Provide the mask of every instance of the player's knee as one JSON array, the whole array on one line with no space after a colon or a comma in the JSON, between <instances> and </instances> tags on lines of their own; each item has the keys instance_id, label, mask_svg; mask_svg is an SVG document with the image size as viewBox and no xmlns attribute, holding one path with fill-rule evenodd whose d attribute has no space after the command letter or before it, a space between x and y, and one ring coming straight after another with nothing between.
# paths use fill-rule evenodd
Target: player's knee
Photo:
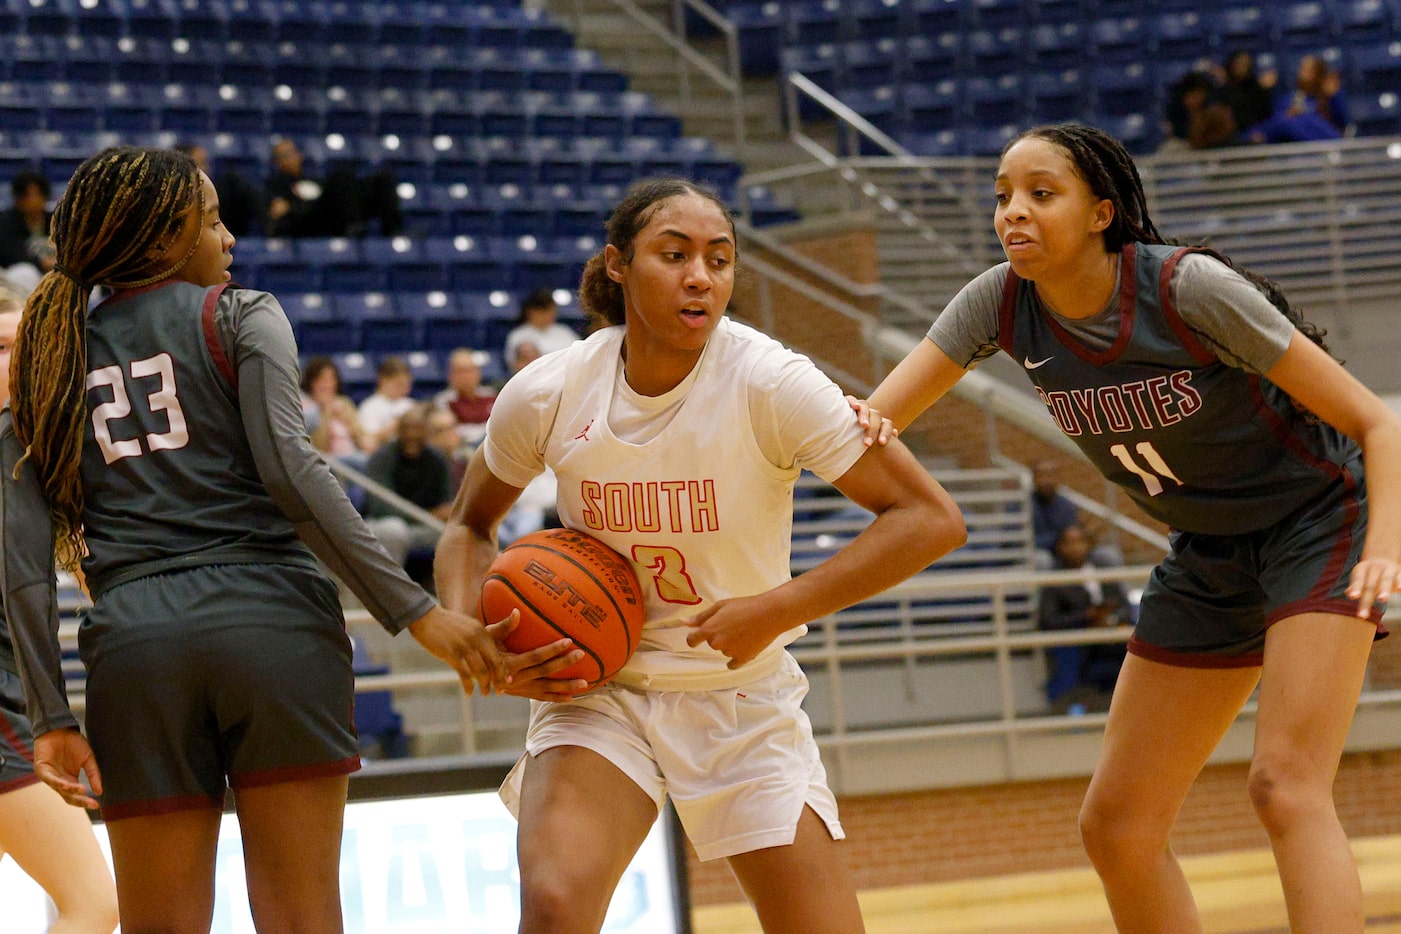
<instances>
[{"instance_id":1,"label":"player's knee","mask_svg":"<svg viewBox=\"0 0 1401 934\"><path fill-rule=\"evenodd\" d=\"M1270 836L1277 836L1287 833L1315 814L1332 810L1331 782L1321 779L1313 780L1298 760L1291 757L1266 757L1258 755L1252 763L1247 783L1248 794L1258 817Z\"/></svg>"},{"instance_id":2,"label":"player's knee","mask_svg":"<svg viewBox=\"0 0 1401 934\"><path fill-rule=\"evenodd\" d=\"M594 921L589 907L594 900L593 893L585 890L566 879L554 879L521 880L521 934L573 934L580 931L596 930L602 924L602 915Z\"/></svg>"},{"instance_id":3,"label":"player's knee","mask_svg":"<svg viewBox=\"0 0 1401 934\"><path fill-rule=\"evenodd\" d=\"M79 903L66 906L58 906L58 923L54 925L54 930L69 930L86 934L111 934L117 927L119 920L118 906L115 894L89 893Z\"/></svg>"},{"instance_id":4,"label":"player's knee","mask_svg":"<svg viewBox=\"0 0 1401 934\"><path fill-rule=\"evenodd\" d=\"M1134 810L1117 801L1107 802L1089 796L1082 807L1079 817L1079 829L1084 848L1093 865L1102 872L1107 869L1130 871L1157 859L1166 846L1166 837Z\"/></svg>"}]
</instances>

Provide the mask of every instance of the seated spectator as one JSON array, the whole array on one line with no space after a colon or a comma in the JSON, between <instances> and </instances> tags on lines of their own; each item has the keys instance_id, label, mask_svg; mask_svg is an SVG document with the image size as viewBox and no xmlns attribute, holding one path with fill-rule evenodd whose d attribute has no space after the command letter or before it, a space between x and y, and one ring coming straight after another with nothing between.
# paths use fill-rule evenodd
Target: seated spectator
<instances>
[{"instance_id":1,"label":"seated spectator","mask_svg":"<svg viewBox=\"0 0 1401 934\"><path fill-rule=\"evenodd\" d=\"M390 237L402 231L403 221L394 179L388 171L381 171L362 179L348 166L338 166L329 173L323 184L305 174L303 154L291 139L281 138L272 147L273 172L266 181L268 234L274 236L301 237L361 237L373 232ZM370 225L377 222L377 231Z\"/></svg>"},{"instance_id":2,"label":"seated spectator","mask_svg":"<svg viewBox=\"0 0 1401 934\"><path fill-rule=\"evenodd\" d=\"M1050 668L1046 692L1054 712L1063 713L1077 704L1082 711L1107 711L1115 682L1126 654L1125 643L1112 643L1081 646L1061 646L1046 650ZM1119 626L1129 623L1129 606L1123 589L1117 584L1089 580L1083 583L1043 587L1039 595L1038 628L1047 631ZM1055 547L1056 568L1075 570L1091 565L1092 539L1080 525L1070 525L1061 532Z\"/></svg>"},{"instance_id":3,"label":"seated spectator","mask_svg":"<svg viewBox=\"0 0 1401 934\"><path fill-rule=\"evenodd\" d=\"M199 168L214 181L220 204L220 218L226 228L236 237L242 237L254 231L261 236L266 227L262 194L255 185L238 172L232 170L216 174L212 167L207 148L198 144L184 144L174 147L179 151L189 155Z\"/></svg>"},{"instance_id":4,"label":"seated spectator","mask_svg":"<svg viewBox=\"0 0 1401 934\"><path fill-rule=\"evenodd\" d=\"M434 404L449 412L455 419L459 434L464 442L474 445L481 440L485 432L485 425L495 401L495 392L482 385L482 373L477 351L459 347L450 354L447 378L448 386L434 397Z\"/></svg>"},{"instance_id":5,"label":"seated spectator","mask_svg":"<svg viewBox=\"0 0 1401 934\"><path fill-rule=\"evenodd\" d=\"M399 357L387 357L379 365L376 375L376 390L359 405L358 413L361 427L367 433L375 449L394 435L396 424L400 417L418 403L410 395L413 383L412 371L406 361Z\"/></svg>"},{"instance_id":6,"label":"seated spectator","mask_svg":"<svg viewBox=\"0 0 1401 934\"><path fill-rule=\"evenodd\" d=\"M11 180L13 207L0 213L0 269L13 286L25 294L31 291L43 275L54 267L56 253L49 238L51 213L47 208L52 194L51 186L45 176L35 171L20 171Z\"/></svg>"},{"instance_id":7,"label":"seated spectator","mask_svg":"<svg viewBox=\"0 0 1401 934\"><path fill-rule=\"evenodd\" d=\"M1265 121L1249 129L1248 136L1253 142L1276 143L1340 139L1344 134L1351 118L1341 87L1341 77L1321 56L1309 55L1300 62L1294 92L1281 98L1273 115Z\"/></svg>"},{"instance_id":8,"label":"seated spectator","mask_svg":"<svg viewBox=\"0 0 1401 934\"><path fill-rule=\"evenodd\" d=\"M512 375L518 372L541 355L536 343L525 341L516 346L513 353L507 357Z\"/></svg>"},{"instance_id":9,"label":"seated spectator","mask_svg":"<svg viewBox=\"0 0 1401 934\"><path fill-rule=\"evenodd\" d=\"M387 442L370 457L365 473L369 479L440 519L447 519L455 491L452 485L452 473L449 459L428 444L430 406L415 403L398 419L396 439ZM404 564L413 550L435 549L439 534L437 530L407 520L372 491L367 491L367 500L363 511L369 525L392 556Z\"/></svg>"},{"instance_id":10,"label":"seated spectator","mask_svg":"<svg viewBox=\"0 0 1401 934\"><path fill-rule=\"evenodd\" d=\"M427 418L428 444L446 457L451 465L452 477L452 487L455 491L460 485L465 475L467 460L480 437L470 443L460 433L461 427L453 413L434 404L430 409Z\"/></svg>"},{"instance_id":11,"label":"seated spectator","mask_svg":"<svg viewBox=\"0 0 1401 934\"><path fill-rule=\"evenodd\" d=\"M535 357L563 349L579 339L580 335L571 328L557 321L558 309L551 289L539 289L526 296L522 301L518 325L507 334L505 345L505 358L514 373ZM526 343L533 344L534 356L522 357L517 351Z\"/></svg>"},{"instance_id":12,"label":"seated spectator","mask_svg":"<svg viewBox=\"0 0 1401 934\"><path fill-rule=\"evenodd\" d=\"M352 466L363 467L366 456L374 450L373 440L362 427L353 401L341 393L341 380L339 370L329 357L320 356L309 359L304 368L301 384L304 414L306 418L309 437L316 449L333 457L350 462Z\"/></svg>"},{"instance_id":13,"label":"seated spectator","mask_svg":"<svg viewBox=\"0 0 1401 934\"><path fill-rule=\"evenodd\" d=\"M1222 74L1221 97L1231 111L1236 128L1244 131L1268 119L1274 111L1273 95L1278 76L1272 71L1257 74L1254 56L1249 50L1240 49L1231 53L1225 61Z\"/></svg>"},{"instance_id":14,"label":"seated spectator","mask_svg":"<svg viewBox=\"0 0 1401 934\"><path fill-rule=\"evenodd\" d=\"M1166 114L1170 138L1163 146L1163 150L1184 149L1199 150L1231 145L1239 141L1236 124L1230 108L1223 97L1223 91L1213 76L1203 71L1193 70L1182 76L1170 89Z\"/></svg>"},{"instance_id":15,"label":"seated spectator","mask_svg":"<svg viewBox=\"0 0 1401 934\"><path fill-rule=\"evenodd\" d=\"M1078 509L1071 501L1059 492L1060 465L1053 460L1045 459L1034 464L1032 470L1031 515L1035 548L1044 554L1038 558L1038 566L1049 567L1053 565L1055 545L1064 529L1079 523Z\"/></svg>"}]
</instances>

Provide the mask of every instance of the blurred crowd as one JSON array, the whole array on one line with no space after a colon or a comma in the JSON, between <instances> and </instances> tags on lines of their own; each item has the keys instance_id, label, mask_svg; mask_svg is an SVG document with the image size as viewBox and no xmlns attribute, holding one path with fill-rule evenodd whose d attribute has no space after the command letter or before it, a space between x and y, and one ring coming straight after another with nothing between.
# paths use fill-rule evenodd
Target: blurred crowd
<instances>
[{"instance_id":1,"label":"blurred crowd","mask_svg":"<svg viewBox=\"0 0 1401 934\"><path fill-rule=\"evenodd\" d=\"M1169 134L1163 150L1196 150L1242 145L1340 139L1348 132L1350 117L1340 74L1322 55L1308 54L1300 60L1292 84L1283 84L1274 70L1258 68L1254 53L1238 49L1220 63L1206 62L1181 77L1171 88L1166 116Z\"/></svg>"}]
</instances>

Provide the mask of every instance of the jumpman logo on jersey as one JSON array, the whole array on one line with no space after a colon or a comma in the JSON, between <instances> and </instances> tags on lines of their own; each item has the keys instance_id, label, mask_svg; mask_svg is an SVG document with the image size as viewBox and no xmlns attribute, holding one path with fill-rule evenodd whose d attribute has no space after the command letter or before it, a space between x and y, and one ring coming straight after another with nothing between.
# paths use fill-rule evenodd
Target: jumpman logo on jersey
<instances>
[{"instance_id":1,"label":"jumpman logo on jersey","mask_svg":"<svg viewBox=\"0 0 1401 934\"><path fill-rule=\"evenodd\" d=\"M588 433L594 422L593 418L590 421L579 434L575 436L575 440L581 440L589 441Z\"/></svg>"}]
</instances>

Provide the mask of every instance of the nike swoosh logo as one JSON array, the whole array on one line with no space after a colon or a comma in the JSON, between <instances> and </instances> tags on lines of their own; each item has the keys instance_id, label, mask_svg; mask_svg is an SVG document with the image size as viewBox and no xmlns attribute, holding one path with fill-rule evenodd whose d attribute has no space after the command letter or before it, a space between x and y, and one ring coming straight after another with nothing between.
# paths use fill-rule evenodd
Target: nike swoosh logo
<instances>
[{"instance_id":1,"label":"nike swoosh logo","mask_svg":"<svg viewBox=\"0 0 1401 934\"><path fill-rule=\"evenodd\" d=\"M1041 367L1052 360L1054 356L1052 356L1036 362L1032 362L1028 359L1023 361L1025 369L1032 370Z\"/></svg>"}]
</instances>

